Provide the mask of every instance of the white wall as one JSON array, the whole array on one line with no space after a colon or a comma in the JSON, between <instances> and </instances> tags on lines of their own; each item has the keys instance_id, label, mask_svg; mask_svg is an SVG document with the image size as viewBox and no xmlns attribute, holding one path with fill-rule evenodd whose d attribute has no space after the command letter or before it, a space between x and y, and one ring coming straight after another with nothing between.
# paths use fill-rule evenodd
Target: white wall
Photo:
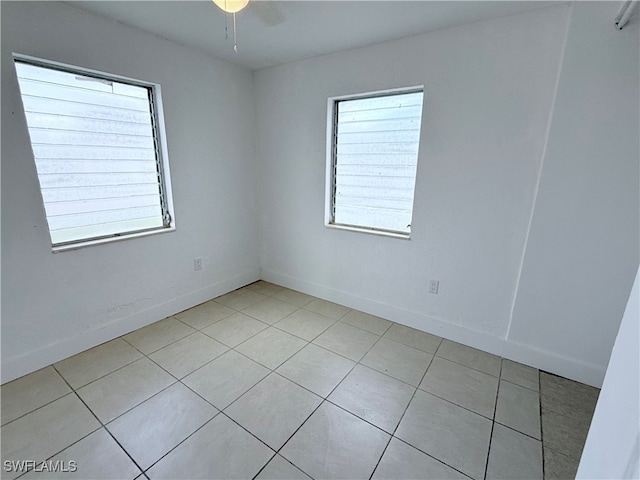
<instances>
[{"instance_id":1,"label":"white wall","mask_svg":"<svg viewBox=\"0 0 640 480\"><path fill-rule=\"evenodd\" d=\"M541 162L570 8L564 5L517 16L491 20L257 71L256 75L259 187L261 228L260 259L264 278L500 354L506 335ZM323 224L327 97L417 85L424 85L425 96L411 241L325 228ZM439 295L427 295L429 278L441 281Z\"/></svg>"},{"instance_id":2,"label":"white wall","mask_svg":"<svg viewBox=\"0 0 640 480\"><path fill-rule=\"evenodd\" d=\"M455 28L262 70L256 76L261 259L262 277L596 386L600 386L638 260L638 24L619 32L612 25L619 3L579 2ZM327 97L425 84L425 102L411 241L324 228L326 101ZM428 279L440 280L440 294L427 294Z\"/></svg>"},{"instance_id":3,"label":"white wall","mask_svg":"<svg viewBox=\"0 0 640 480\"><path fill-rule=\"evenodd\" d=\"M621 4L617 2L578 2L574 4L548 142L509 335L514 350L536 349L551 356L538 355L541 366L559 374L600 386L639 261L640 200L639 195L639 114L640 66L638 18L619 32L612 23Z\"/></svg>"},{"instance_id":4,"label":"white wall","mask_svg":"<svg viewBox=\"0 0 640 480\"><path fill-rule=\"evenodd\" d=\"M640 479L640 306L640 293L639 276L636 272L636 277L615 342L604 381L582 455L576 478L583 479Z\"/></svg>"},{"instance_id":5,"label":"white wall","mask_svg":"<svg viewBox=\"0 0 640 480\"><path fill-rule=\"evenodd\" d=\"M1 1L2 79L2 383L6 381L255 280L259 278L257 218L255 196L254 152L252 142L254 122L253 78L251 72L159 38L57 2L2 2ZM163 96L177 231L56 254L52 254L12 58L12 51L161 84ZM192 270L194 257L204 257L205 269L196 273Z\"/></svg>"}]
</instances>

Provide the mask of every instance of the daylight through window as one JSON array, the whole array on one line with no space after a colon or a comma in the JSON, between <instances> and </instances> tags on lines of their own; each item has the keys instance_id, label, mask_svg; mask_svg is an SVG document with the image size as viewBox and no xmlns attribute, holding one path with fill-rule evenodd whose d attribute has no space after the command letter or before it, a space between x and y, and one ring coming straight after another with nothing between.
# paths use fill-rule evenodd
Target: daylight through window
<instances>
[{"instance_id":1,"label":"daylight through window","mask_svg":"<svg viewBox=\"0 0 640 480\"><path fill-rule=\"evenodd\" d=\"M335 99L331 102L333 107L331 167L329 171L330 205L329 224L400 234L406 236L410 235L421 122L423 92L415 90L396 92L357 98Z\"/></svg>"},{"instance_id":2,"label":"daylight through window","mask_svg":"<svg viewBox=\"0 0 640 480\"><path fill-rule=\"evenodd\" d=\"M168 228L172 223L167 190L168 170L163 162L159 133L156 94L152 85L105 76L16 58L15 64L51 240L54 247Z\"/></svg>"}]
</instances>

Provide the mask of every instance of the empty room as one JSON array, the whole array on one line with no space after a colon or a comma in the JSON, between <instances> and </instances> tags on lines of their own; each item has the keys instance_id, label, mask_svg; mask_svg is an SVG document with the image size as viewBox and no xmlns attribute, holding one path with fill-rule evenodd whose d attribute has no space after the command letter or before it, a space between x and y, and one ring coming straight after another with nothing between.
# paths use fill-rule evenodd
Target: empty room
<instances>
[{"instance_id":1,"label":"empty room","mask_svg":"<svg viewBox=\"0 0 640 480\"><path fill-rule=\"evenodd\" d=\"M639 264L640 260L640 46L638 2L200 0L196 1L1 1L1 443L3 479L501 479L640 478Z\"/></svg>"}]
</instances>

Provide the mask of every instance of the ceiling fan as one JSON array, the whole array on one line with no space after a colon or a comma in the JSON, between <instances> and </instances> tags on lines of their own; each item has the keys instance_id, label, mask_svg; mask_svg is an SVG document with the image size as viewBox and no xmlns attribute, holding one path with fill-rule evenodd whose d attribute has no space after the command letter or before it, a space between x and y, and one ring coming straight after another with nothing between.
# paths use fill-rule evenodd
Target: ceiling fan
<instances>
[{"instance_id":1,"label":"ceiling fan","mask_svg":"<svg viewBox=\"0 0 640 480\"><path fill-rule=\"evenodd\" d=\"M274 26L284 21L284 18L280 10L276 7L274 2L265 0L259 1L252 0L249 6L253 11L261 20L266 26ZM244 9L249 4L249 0L212 0L218 7L226 13L232 14L233 22L234 52L237 52L236 13ZM227 30L226 17L225 17L225 34Z\"/></svg>"}]
</instances>

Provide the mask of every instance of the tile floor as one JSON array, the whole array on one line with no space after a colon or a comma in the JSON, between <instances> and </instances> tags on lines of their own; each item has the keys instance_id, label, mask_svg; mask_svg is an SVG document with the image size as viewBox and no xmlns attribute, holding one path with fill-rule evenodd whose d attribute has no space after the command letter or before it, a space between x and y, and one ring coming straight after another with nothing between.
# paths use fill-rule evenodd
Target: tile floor
<instances>
[{"instance_id":1,"label":"tile floor","mask_svg":"<svg viewBox=\"0 0 640 480\"><path fill-rule=\"evenodd\" d=\"M373 316L268 283L262 280L82 353L2 386L2 478L144 479L219 478L273 479L340 478L352 479L485 478L573 478L595 406L598 390Z\"/></svg>"}]
</instances>

